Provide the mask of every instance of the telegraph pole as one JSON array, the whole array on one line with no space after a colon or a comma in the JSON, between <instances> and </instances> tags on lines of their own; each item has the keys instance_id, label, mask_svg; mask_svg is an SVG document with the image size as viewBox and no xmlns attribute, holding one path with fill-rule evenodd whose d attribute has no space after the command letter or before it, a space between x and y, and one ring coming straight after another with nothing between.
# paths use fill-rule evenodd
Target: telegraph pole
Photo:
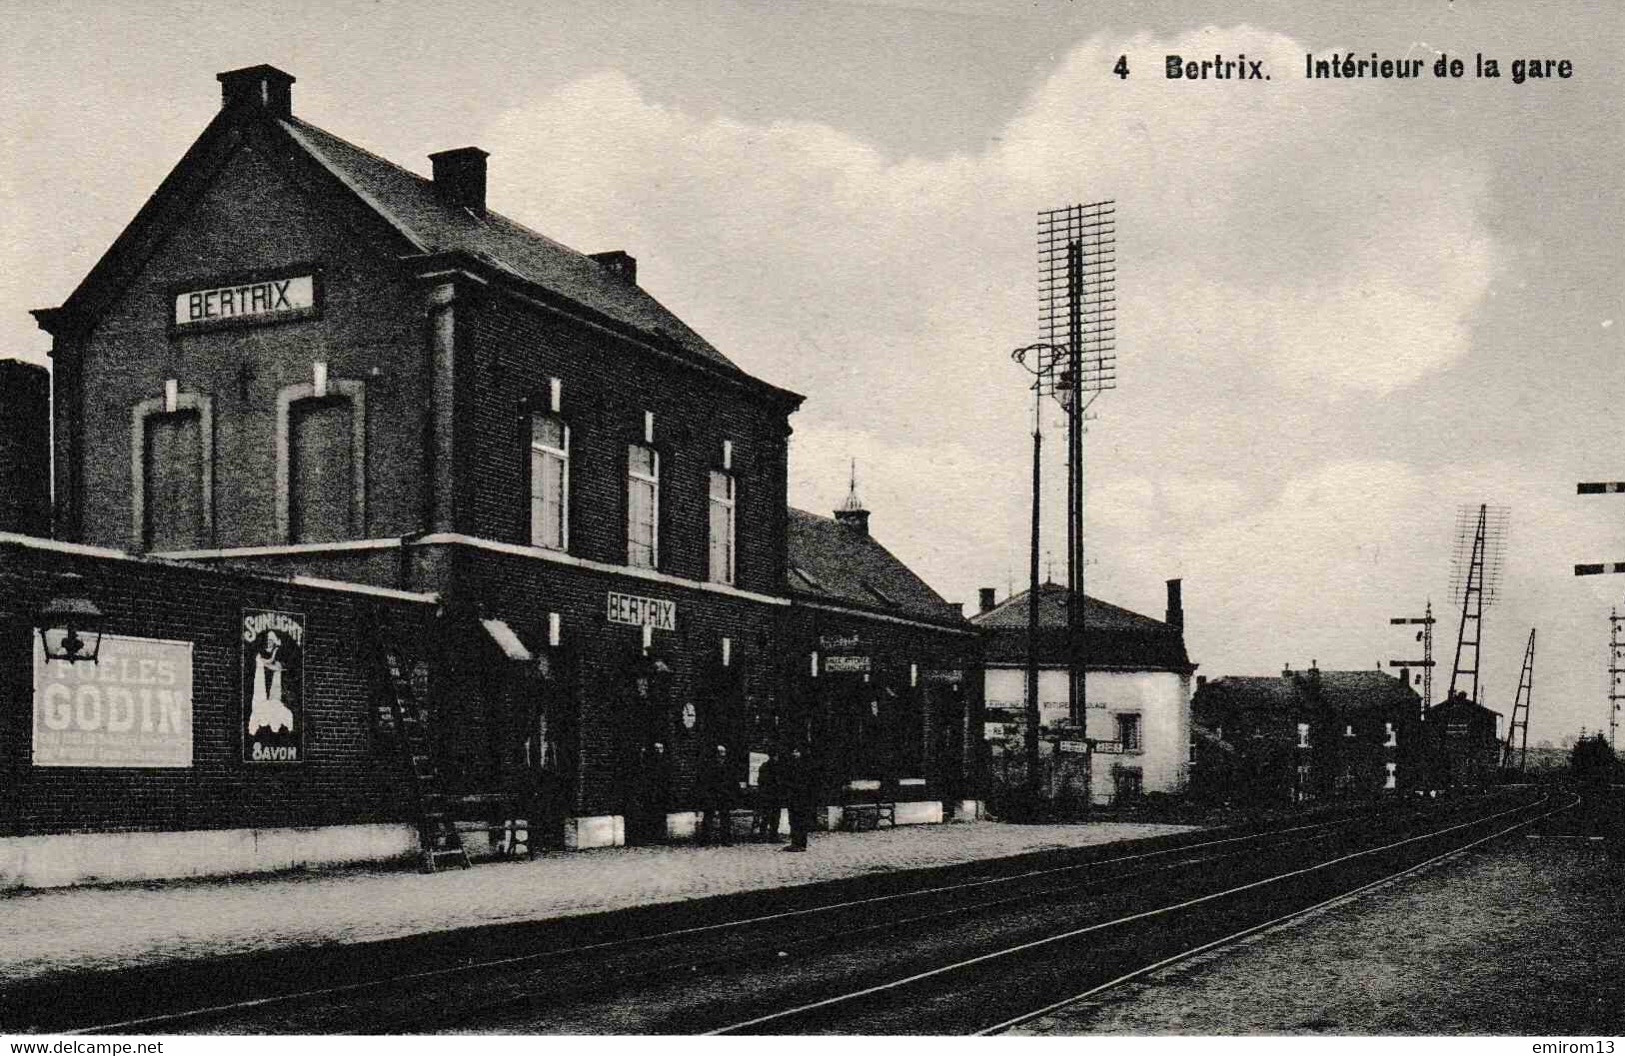
<instances>
[{"instance_id":1,"label":"telegraph pole","mask_svg":"<svg viewBox=\"0 0 1625 1056\"><path fill-rule=\"evenodd\" d=\"M1432 673L1435 663L1433 656L1433 627L1437 621L1433 617L1430 598L1426 604L1424 617L1398 617L1390 619L1390 625L1421 625L1423 629L1416 634L1416 639L1423 643L1423 659L1419 661L1389 660L1390 667L1411 668L1421 668L1423 677L1422 712L1424 717L1431 706Z\"/></svg>"},{"instance_id":2,"label":"telegraph pole","mask_svg":"<svg viewBox=\"0 0 1625 1056\"><path fill-rule=\"evenodd\" d=\"M1610 681L1609 702L1610 744L1611 748L1616 748L1617 730L1621 701L1625 699L1625 686L1621 685L1625 677L1625 641L1621 637L1621 623L1625 621L1616 608L1611 610L1610 659L1609 671Z\"/></svg>"}]
</instances>

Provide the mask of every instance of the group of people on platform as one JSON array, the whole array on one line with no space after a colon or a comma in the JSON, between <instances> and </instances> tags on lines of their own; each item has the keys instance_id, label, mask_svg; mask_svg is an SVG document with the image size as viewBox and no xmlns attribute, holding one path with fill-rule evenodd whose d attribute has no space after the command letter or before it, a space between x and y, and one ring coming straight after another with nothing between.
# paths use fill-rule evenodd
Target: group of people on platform
<instances>
[{"instance_id":1,"label":"group of people on platform","mask_svg":"<svg viewBox=\"0 0 1625 1056\"><path fill-rule=\"evenodd\" d=\"M816 809L817 781L803 750L797 747L784 754L775 753L763 762L758 771L751 834L752 839L778 842L781 810L787 809L791 839L784 851L805 851ZM732 843L732 811L739 798L739 782L729 765L726 746L717 745L702 771L699 785L703 807L699 838L702 843Z\"/></svg>"}]
</instances>

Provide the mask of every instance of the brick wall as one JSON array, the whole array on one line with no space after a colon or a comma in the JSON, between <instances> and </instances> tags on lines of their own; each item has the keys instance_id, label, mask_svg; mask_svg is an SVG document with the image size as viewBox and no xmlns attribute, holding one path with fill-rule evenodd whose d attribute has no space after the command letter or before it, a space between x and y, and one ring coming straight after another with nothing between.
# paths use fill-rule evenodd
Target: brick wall
<instances>
[{"instance_id":1,"label":"brick wall","mask_svg":"<svg viewBox=\"0 0 1625 1056\"><path fill-rule=\"evenodd\" d=\"M670 810L697 807L694 786L701 756L739 716L717 713L711 684L724 636L731 639L731 667L740 674L744 696L768 701L777 695L779 626L786 609L758 601L623 576L565 567L525 557L458 547L454 555L456 583L480 602L485 615L506 620L533 651L547 647L548 613L559 613L563 641L573 665L576 697L575 748L581 762L574 784L575 813L586 815L623 813L631 790L629 768L642 742L657 740L666 745L671 774L668 793ZM643 639L640 628L612 623L606 619L606 594L611 591L677 602L676 631L654 631L652 653L671 669L668 696L652 705L635 704L629 690L629 678ZM477 744L489 738L481 724L492 720L475 716L451 724L463 739ZM696 727L691 731L682 724L683 705L696 705Z\"/></svg>"},{"instance_id":2,"label":"brick wall","mask_svg":"<svg viewBox=\"0 0 1625 1056\"><path fill-rule=\"evenodd\" d=\"M430 606L184 565L77 555L0 542L0 582L18 606L36 605L58 588L55 573L69 570L84 576L77 587L107 614L107 633L193 643L193 764L187 769L32 766L33 669L29 623L13 616L0 624L0 835L321 825L408 820L410 799L398 761L380 751L370 726L373 700L358 622L366 609L381 604L390 623L410 632L428 620ZM242 609L272 609L303 613L306 619L304 691L304 761L293 764L258 764L242 762Z\"/></svg>"},{"instance_id":3,"label":"brick wall","mask_svg":"<svg viewBox=\"0 0 1625 1056\"><path fill-rule=\"evenodd\" d=\"M823 752L826 782L833 789L853 777L925 777L928 784L913 797L950 800L974 797L981 786L982 644L978 635L797 605L787 629L786 652L794 657L794 696L813 737L827 741L815 747L815 756ZM882 773L858 773L861 764L839 732L829 727L830 717L862 694L860 675L822 673L812 677L809 652L819 649L821 668L832 651L820 647L820 639L854 637L859 644L841 646L837 652L871 657L870 683L891 690L895 697L882 697L881 710L908 706L918 718L918 728L902 732L918 739L923 765L918 773L905 773L895 761ZM964 675L957 694L951 694L932 674L960 670ZM918 685L910 687L911 665L918 669Z\"/></svg>"},{"instance_id":4,"label":"brick wall","mask_svg":"<svg viewBox=\"0 0 1625 1056\"><path fill-rule=\"evenodd\" d=\"M215 468L213 546L275 545L275 416L279 389L312 380L312 361L326 361L330 378L360 380L365 386L367 445L367 515L358 536L394 536L420 528L425 499L424 440L428 402L424 296L405 273L389 265L388 245L347 198L282 154L258 125L248 125L232 150L86 337L58 337L55 354L67 380L57 406L65 437L82 432L79 540L123 549L131 545L131 412L137 401L163 396L165 379L174 378L180 391L213 398ZM173 294L180 288L205 289L279 270L319 272L323 294L321 317L171 334Z\"/></svg>"},{"instance_id":5,"label":"brick wall","mask_svg":"<svg viewBox=\"0 0 1625 1056\"><path fill-rule=\"evenodd\" d=\"M472 478L467 532L504 541L529 544L529 413L549 410L550 378L562 381L561 416L570 426L570 553L616 565L626 560L627 445L643 443L645 411L655 413L654 447L660 452L660 571L700 581L708 577L708 472L723 467L723 441L731 441L736 490L737 586L767 593L783 589L787 410L751 390L728 384L608 332L505 299L490 296L459 317L472 329L473 364L461 380L468 381L468 460L459 467Z\"/></svg>"}]
</instances>

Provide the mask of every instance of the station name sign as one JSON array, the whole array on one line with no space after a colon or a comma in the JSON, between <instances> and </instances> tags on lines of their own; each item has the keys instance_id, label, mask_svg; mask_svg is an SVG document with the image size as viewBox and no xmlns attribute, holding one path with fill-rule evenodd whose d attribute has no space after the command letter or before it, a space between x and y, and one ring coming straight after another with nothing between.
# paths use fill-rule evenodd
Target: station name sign
<instances>
[{"instance_id":1,"label":"station name sign","mask_svg":"<svg viewBox=\"0 0 1625 1056\"><path fill-rule=\"evenodd\" d=\"M672 601L608 592L607 597L607 618L609 622L637 626L650 626L657 630L675 631L676 613L676 603Z\"/></svg>"},{"instance_id":2,"label":"station name sign","mask_svg":"<svg viewBox=\"0 0 1625 1056\"><path fill-rule=\"evenodd\" d=\"M310 314L316 308L316 282L313 273L213 288L178 292L175 296L173 322L176 328L227 321L260 322Z\"/></svg>"},{"instance_id":3,"label":"station name sign","mask_svg":"<svg viewBox=\"0 0 1625 1056\"><path fill-rule=\"evenodd\" d=\"M868 674L871 670L871 661L869 656L842 655L831 655L824 658L823 665L824 672L829 674L840 673L861 673Z\"/></svg>"}]
</instances>

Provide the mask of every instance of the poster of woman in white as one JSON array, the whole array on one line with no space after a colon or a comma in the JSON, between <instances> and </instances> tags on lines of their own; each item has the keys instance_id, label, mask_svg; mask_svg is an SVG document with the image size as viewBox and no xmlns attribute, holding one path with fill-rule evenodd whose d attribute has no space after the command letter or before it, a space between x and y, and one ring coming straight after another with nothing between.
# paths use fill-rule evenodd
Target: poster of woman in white
<instances>
[{"instance_id":1,"label":"poster of woman in white","mask_svg":"<svg viewBox=\"0 0 1625 1056\"><path fill-rule=\"evenodd\" d=\"M244 761L253 762L296 762L301 758L303 726L302 706L304 614L267 610L243 610Z\"/></svg>"}]
</instances>

